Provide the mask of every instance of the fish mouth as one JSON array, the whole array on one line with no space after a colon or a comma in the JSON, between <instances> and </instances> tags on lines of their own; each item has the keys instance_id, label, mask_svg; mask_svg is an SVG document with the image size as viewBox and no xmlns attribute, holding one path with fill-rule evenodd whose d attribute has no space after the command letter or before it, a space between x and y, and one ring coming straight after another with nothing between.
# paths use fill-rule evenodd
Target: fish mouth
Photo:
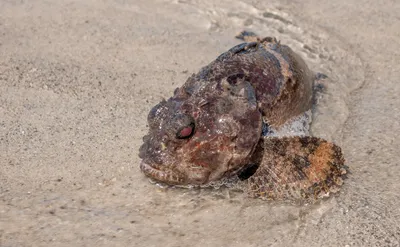
<instances>
[{"instance_id":1,"label":"fish mouth","mask_svg":"<svg viewBox=\"0 0 400 247\"><path fill-rule=\"evenodd\" d=\"M151 165L147 163L142 160L140 164L140 168L143 173L147 176L157 181L165 183L171 185L182 185L186 184L186 180L185 177L178 173L173 171L174 170L169 170L161 169L161 167L157 165Z\"/></svg>"}]
</instances>

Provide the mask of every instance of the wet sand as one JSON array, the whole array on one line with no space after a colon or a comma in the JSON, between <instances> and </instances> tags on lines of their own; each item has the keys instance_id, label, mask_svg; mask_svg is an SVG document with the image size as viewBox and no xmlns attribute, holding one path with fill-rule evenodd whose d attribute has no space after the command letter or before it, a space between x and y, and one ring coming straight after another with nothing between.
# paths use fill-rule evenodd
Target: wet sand
<instances>
[{"instance_id":1,"label":"wet sand","mask_svg":"<svg viewBox=\"0 0 400 247\"><path fill-rule=\"evenodd\" d=\"M157 0L153 1L0 1L0 246L293 246L400 246L400 164L398 158L400 124L400 18L400 3L393 1L273 1L267 2L246 0L238 1ZM339 194L313 205L300 206L249 199L238 191L226 188L194 190L162 188L150 183L139 171L138 149L146 130L146 117L149 109L163 98L167 97L193 73L239 42L232 37L241 29L249 29L262 35L275 36L303 56L312 69L328 75L327 92L320 100L312 127L313 133L341 144L351 173Z\"/></svg>"}]
</instances>

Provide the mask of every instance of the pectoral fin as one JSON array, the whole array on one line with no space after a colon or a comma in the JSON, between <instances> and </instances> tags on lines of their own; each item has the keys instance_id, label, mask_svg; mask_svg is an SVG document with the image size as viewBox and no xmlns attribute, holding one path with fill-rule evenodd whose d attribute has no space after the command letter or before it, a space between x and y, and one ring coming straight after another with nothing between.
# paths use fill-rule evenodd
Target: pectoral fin
<instances>
[{"instance_id":1,"label":"pectoral fin","mask_svg":"<svg viewBox=\"0 0 400 247\"><path fill-rule=\"evenodd\" d=\"M265 137L263 145L263 149L259 149L258 152L263 152L259 166L255 173L247 179L248 183L248 192L251 197L258 197L263 199L290 200L312 200L329 195L330 192L336 192L343 182L342 178L346 171L344 164L344 159L340 147L332 143L320 138L308 136L296 137Z\"/></svg>"}]
</instances>

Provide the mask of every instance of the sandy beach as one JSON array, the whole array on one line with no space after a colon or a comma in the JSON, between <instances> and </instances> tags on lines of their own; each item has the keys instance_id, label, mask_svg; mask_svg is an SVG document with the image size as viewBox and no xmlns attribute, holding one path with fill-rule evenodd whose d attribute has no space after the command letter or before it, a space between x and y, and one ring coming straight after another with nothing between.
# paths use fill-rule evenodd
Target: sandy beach
<instances>
[{"instance_id":1,"label":"sandy beach","mask_svg":"<svg viewBox=\"0 0 400 247\"><path fill-rule=\"evenodd\" d=\"M156 0L20 1L0 0L0 246L163 246L167 247L196 246L400 246L400 140L397 136L400 131L400 2L387 0L294 1L222 0ZM153 184L140 172L138 150L147 131L146 120L149 110L162 99L167 97L191 75L239 42L233 36L243 29L254 31L263 36L273 36L291 47L304 58L311 69L328 75L327 92L321 99L312 124L312 134L334 141L342 147L350 173L340 193L312 205L293 205L247 198L244 194L228 188L212 189L188 189L164 188Z\"/></svg>"}]
</instances>

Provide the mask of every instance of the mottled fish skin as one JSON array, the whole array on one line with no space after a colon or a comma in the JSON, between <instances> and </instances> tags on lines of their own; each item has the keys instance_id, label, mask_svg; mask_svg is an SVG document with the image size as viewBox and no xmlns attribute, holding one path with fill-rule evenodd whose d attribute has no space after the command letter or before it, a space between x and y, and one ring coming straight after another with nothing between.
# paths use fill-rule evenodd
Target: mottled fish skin
<instances>
[{"instance_id":1,"label":"mottled fish skin","mask_svg":"<svg viewBox=\"0 0 400 247\"><path fill-rule=\"evenodd\" d=\"M143 138L144 144L140 147L139 155L142 159L141 170L148 176L156 180L170 184L203 184L235 174L249 159L260 137L262 125L262 116L258 108L254 89L249 82L238 78L234 83L228 82L226 77L218 81L196 81L191 78L180 88L176 89L173 97L160 103L151 110L148 117L149 129L149 134ZM189 136L180 137L181 132L189 133Z\"/></svg>"},{"instance_id":2,"label":"mottled fish skin","mask_svg":"<svg viewBox=\"0 0 400 247\"><path fill-rule=\"evenodd\" d=\"M332 143L317 137L305 136L297 136L295 137L267 137L261 142L256 150L260 155L253 155L254 162L258 165L258 169L247 179L248 189L248 194L252 197L261 198L267 200L295 200L300 201L305 200L310 201L327 196L331 192L336 192L343 183L342 177L347 173L344 167L344 159L340 147Z\"/></svg>"},{"instance_id":3,"label":"mottled fish skin","mask_svg":"<svg viewBox=\"0 0 400 247\"><path fill-rule=\"evenodd\" d=\"M302 59L287 46L281 44L274 38L267 37L256 42L245 43L237 45L221 55L207 66L203 68L187 82L189 91L191 91L190 82L219 81L225 78L228 82L232 83L239 79L245 80L251 83L254 88L259 108L263 115L265 121L270 125L274 127L278 127L294 116L297 116L311 108L313 92L313 82L314 76ZM245 36L247 40L254 38Z\"/></svg>"},{"instance_id":4,"label":"mottled fish skin","mask_svg":"<svg viewBox=\"0 0 400 247\"><path fill-rule=\"evenodd\" d=\"M160 182L175 185L202 185L225 178L237 175L248 183L250 196L265 199L283 199L316 198L335 190L340 184L344 161L339 147L322 139L311 137L262 137L267 125L277 129L289 120L311 109L313 92L313 76L304 61L287 46L280 44L274 37L261 39L249 33L243 33L239 38L250 41L233 47L187 80L183 86L176 89L173 96L153 107L148 116L149 132L143 139L143 143L138 154L142 160L140 167L144 174Z\"/></svg>"}]
</instances>

